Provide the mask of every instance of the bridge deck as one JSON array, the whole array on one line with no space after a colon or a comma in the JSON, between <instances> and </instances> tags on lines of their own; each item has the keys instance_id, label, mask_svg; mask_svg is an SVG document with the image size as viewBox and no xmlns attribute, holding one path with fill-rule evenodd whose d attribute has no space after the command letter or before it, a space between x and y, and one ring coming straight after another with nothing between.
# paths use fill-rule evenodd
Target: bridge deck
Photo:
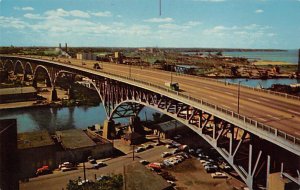
<instances>
[{"instance_id":1,"label":"bridge deck","mask_svg":"<svg viewBox=\"0 0 300 190\"><path fill-rule=\"evenodd\" d=\"M300 101L281 97L247 88L241 87L240 90L240 114L257 121L285 132L296 137L300 138ZM173 81L179 83L182 93L198 99L202 99L208 102L210 102L226 109L237 112L237 85L225 85L225 83L218 82L211 80L207 80L197 77L182 75L177 75L173 72ZM163 86L165 82L169 82L171 76L169 72L147 69L139 67L132 67L130 68L126 65L121 65L109 63L103 63L103 69L98 72L104 71L128 77L131 71L131 77L140 80ZM82 67L82 61L74 59L65 59L60 58L60 62L64 62L71 61L71 63L64 63L66 64L70 64ZM86 65L83 67L92 69L92 66L95 61L85 61ZM43 59L50 60L46 57L43 57Z\"/></svg>"}]
</instances>

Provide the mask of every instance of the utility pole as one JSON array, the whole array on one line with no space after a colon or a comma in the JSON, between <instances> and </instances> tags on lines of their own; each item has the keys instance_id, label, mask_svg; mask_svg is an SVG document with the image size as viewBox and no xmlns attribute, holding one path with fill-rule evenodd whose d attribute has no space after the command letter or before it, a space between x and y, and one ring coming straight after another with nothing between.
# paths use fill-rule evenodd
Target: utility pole
<instances>
[{"instance_id":1,"label":"utility pole","mask_svg":"<svg viewBox=\"0 0 300 190\"><path fill-rule=\"evenodd\" d=\"M240 83L243 81L239 81L238 88L238 110L237 111L239 115L239 111L240 97Z\"/></svg>"},{"instance_id":2,"label":"utility pole","mask_svg":"<svg viewBox=\"0 0 300 190\"><path fill-rule=\"evenodd\" d=\"M85 168L86 170L85 165L85 160L83 163L84 177L84 182L86 182L86 171Z\"/></svg>"},{"instance_id":3,"label":"utility pole","mask_svg":"<svg viewBox=\"0 0 300 190\"><path fill-rule=\"evenodd\" d=\"M133 145L133 149L132 154L133 152L132 156L133 162L134 160L134 151L135 145Z\"/></svg>"}]
</instances>

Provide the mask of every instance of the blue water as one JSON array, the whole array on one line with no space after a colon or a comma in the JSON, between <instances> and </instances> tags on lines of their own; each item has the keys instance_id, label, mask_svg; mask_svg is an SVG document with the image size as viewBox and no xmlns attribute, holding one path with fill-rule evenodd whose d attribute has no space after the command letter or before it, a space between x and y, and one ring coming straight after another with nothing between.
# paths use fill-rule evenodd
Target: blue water
<instances>
[{"instance_id":1,"label":"blue water","mask_svg":"<svg viewBox=\"0 0 300 190\"><path fill-rule=\"evenodd\" d=\"M247 79L237 78L235 79L220 79L220 81L225 81L231 83L239 83L237 82L241 81L241 85L244 85L254 87L270 88L272 85L273 84L283 84L287 85L291 84L300 83L300 79L270 79L266 80L256 79Z\"/></svg>"},{"instance_id":2,"label":"blue water","mask_svg":"<svg viewBox=\"0 0 300 190\"><path fill-rule=\"evenodd\" d=\"M56 108L42 107L5 110L0 111L0 119L16 118L18 127L18 133L31 131L46 130L50 131L59 130L78 128L84 129L88 127L97 123L103 125L103 123L106 118L103 106L101 105L92 107L82 106L74 107ZM144 108L139 115L142 120L149 119L153 119L152 115L155 111L149 108ZM118 119L117 122L124 123L128 123L128 119Z\"/></svg>"},{"instance_id":3,"label":"blue water","mask_svg":"<svg viewBox=\"0 0 300 190\"><path fill-rule=\"evenodd\" d=\"M251 59L260 60L276 61L280 61L297 64L298 62L298 50L288 50L286 51L272 51L268 52L264 51L246 52L223 52L224 57L225 56L238 57L243 57Z\"/></svg>"}]
</instances>

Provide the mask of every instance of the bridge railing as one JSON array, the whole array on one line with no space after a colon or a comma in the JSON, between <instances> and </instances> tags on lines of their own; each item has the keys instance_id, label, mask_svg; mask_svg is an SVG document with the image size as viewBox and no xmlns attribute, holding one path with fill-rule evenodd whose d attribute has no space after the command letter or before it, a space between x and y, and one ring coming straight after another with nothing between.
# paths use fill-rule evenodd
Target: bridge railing
<instances>
[{"instance_id":1,"label":"bridge railing","mask_svg":"<svg viewBox=\"0 0 300 190\"><path fill-rule=\"evenodd\" d=\"M266 132L275 136L276 137L282 138L294 144L299 145L300 145L300 138L298 138L289 134L285 133L285 132L264 124L252 119L245 116L239 114L231 110L227 109L224 108L203 100L202 99L198 99L177 91L172 90L164 86L158 85L132 78L127 76L123 76L115 73L110 72L106 72L102 70L97 70L97 72L101 72L102 73L131 81L159 89L186 99L190 101L193 101L203 106L213 109L233 118L237 119L242 122L262 131ZM266 92L272 93L288 98L295 98L292 96L288 96L282 93L270 92L272 91L268 91ZM76 65L76 67L80 67L84 69L87 69L91 70L91 68ZM218 80L213 79L209 79L201 77L202 79L207 80L211 80L216 81ZM256 89L260 91L262 89ZM189 77L193 75L188 75ZM220 81L219 81L219 82L224 83Z\"/></svg>"}]
</instances>

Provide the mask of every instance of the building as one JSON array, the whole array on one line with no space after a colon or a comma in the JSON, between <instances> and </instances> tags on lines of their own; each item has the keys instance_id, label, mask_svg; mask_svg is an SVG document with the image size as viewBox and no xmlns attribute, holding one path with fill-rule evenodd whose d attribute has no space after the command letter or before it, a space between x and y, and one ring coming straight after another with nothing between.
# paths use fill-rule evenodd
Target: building
<instances>
[{"instance_id":1,"label":"building","mask_svg":"<svg viewBox=\"0 0 300 190\"><path fill-rule=\"evenodd\" d=\"M142 190L140 189L147 190L166 190L173 189L170 184L159 175L151 171L141 164L137 162L124 166L124 189L133 190Z\"/></svg>"},{"instance_id":2,"label":"building","mask_svg":"<svg viewBox=\"0 0 300 190\"><path fill-rule=\"evenodd\" d=\"M35 88L31 87L18 87L16 88L6 88L0 89L0 103L18 102L21 101L30 101L37 100L37 92Z\"/></svg>"},{"instance_id":3,"label":"building","mask_svg":"<svg viewBox=\"0 0 300 190\"><path fill-rule=\"evenodd\" d=\"M17 173L18 167L17 141L17 123L16 119L7 119L3 120L0 120L0 189L3 190L17 190L19 189L19 185Z\"/></svg>"},{"instance_id":4,"label":"building","mask_svg":"<svg viewBox=\"0 0 300 190\"><path fill-rule=\"evenodd\" d=\"M122 143L128 145L135 145L143 143L145 139L144 136L143 136L138 133L134 132L129 132L131 133L127 133L123 136L121 138Z\"/></svg>"},{"instance_id":5,"label":"building","mask_svg":"<svg viewBox=\"0 0 300 190\"><path fill-rule=\"evenodd\" d=\"M35 176L37 169L43 166L47 165L51 169L56 168L56 151L57 147L54 142L50 135L47 131L36 131L34 132L30 132L22 133L18 134L18 143L19 165L19 178L24 179Z\"/></svg>"},{"instance_id":6,"label":"building","mask_svg":"<svg viewBox=\"0 0 300 190\"><path fill-rule=\"evenodd\" d=\"M106 141L95 134L92 134L90 131L86 133L80 129L69 129L71 130L56 131L56 136L57 142L61 144L62 150L57 153L57 161L60 163L67 161L75 162L79 162L87 160L88 156L91 156L95 158L100 158L109 155L112 151L113 147L111 141ZM91 139L87 133L93 138Z\"/></svg>"},{"instance_id":7,"label":"building","mask_svg":"<svg viewBox=\"0 0 300 190\"><path fill-rule=\"evenodd\" d=\"M172 137L176 135L181 133L184 129L185 131L185 125L175 120L171 120L163 123L156 124L154 127L154 134L159 136L160 138L167 139Z\"/></svg>"},{"instance_id":8,"label":"building","mask_svg":"<svg viewBox=\"0 0 300 190\"><path fill-rule=\"evenodd\" d=\"M197 66L193 65L177 65L175 66L175 70L177 73L188 74L196 74L196 72L198 68Z\"/></svg>"},{"instance_id":9,"label":"building","mask_svg":"<svg viewBox=\"0 0 300 190\"><path fill-rule=\"evenodd\" d=\"M76 54L76 58L80 60L97 60L97 55L93 53L89 52L90 53L86 53L82 52L84 53L78 53Z\"/></svg>"}]
</instances>

